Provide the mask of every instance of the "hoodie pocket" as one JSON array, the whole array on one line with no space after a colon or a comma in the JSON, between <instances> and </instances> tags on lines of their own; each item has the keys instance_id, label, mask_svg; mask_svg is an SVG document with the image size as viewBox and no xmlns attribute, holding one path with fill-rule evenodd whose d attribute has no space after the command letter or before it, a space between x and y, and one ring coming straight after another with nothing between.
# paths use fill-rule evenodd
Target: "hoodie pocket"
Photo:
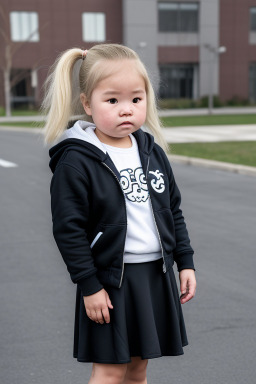
<instances>
[{"instance_id":1,"label":"hoodie pocket","mask_svg":"<svg viewBox=\"0 0 256 384\"><path fill-rule=\"evenodd\" d=\"M104 232L98 232L98 233L95 237L90 245L91 249L92 249L103 233Z\"/></svg>"}]
</instances>

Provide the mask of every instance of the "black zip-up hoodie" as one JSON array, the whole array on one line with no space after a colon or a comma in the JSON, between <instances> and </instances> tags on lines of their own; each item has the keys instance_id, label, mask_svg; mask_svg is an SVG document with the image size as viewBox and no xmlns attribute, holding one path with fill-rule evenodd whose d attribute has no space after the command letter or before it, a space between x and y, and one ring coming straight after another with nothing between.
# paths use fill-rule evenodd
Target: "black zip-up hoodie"
<instances>
[{"instance_id":1,"label":"black zip-up hoodie","mask_svg":"<svg viewBox=\"0 0 256 384\"><path fill-rule=\"evenodd\" d=\"M90 142L76 138L67 138L51 148L49 152L51 158L50 167L53 173L51 184L51 203L54 237L71 277L72 281L78 285L84 296L90 295L102 289L105 284L115 287L121 287L124 266L123 260L127 223L125 196L119 183L120 175L108 154L104 152ZM133 134L137 141L142 166L147 182L150 200L162 250L164 273L171 269L175 260L179 271L183 269L194 269L193 258L193 252L180 206L181 198L170 164L162 148L154 142L153 136L140 129Z\"/></svg>"}]
</instances>

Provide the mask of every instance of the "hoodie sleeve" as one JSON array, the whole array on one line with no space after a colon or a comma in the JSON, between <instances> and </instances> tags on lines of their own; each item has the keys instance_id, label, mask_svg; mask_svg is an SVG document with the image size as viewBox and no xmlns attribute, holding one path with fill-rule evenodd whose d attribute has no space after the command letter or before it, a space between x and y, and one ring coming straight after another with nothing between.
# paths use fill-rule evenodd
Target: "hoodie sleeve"
<instances>
[{"instance_id":1,"label":"hoodie sleeve","mask_svg":"<svg viewBox=\"0 0 256 384\"><path fill-rule=\"evenodd\" d=\"M175 180L172 170L171 169L170 176L170 195L171 209L174 220L175 228L176 243L176 247L174 250L174 259L177 264L178 271L185 269L194 269L193 256L194 252L190 244L190 240L182 211L180 207L181 201L181 195L178 187Z\"/></svg>"},{"instance_id":2,"label":"hoodie sleeve","mask_svg":"<svg viewBox=\"0 0 256 384\"><path fill-rule=\"evenodd\" d=\"M190 244L190 240L186 225L182 211L180 207L181 203L181 196L180 191L176 183L174 175L170 164L168 158L164 153L164 159L168 173L169 183L170 201L170 205L172 213L174 220L175 228L176 246L173 252L174 256L174 260L177 265L178 271L185 269L194 269L193 257L194 251Z\"/></svg>"},{"instance_id":3,"label":"hoodie sleeve","mask_svg":"<svg viewBox=\"0 0 256 384\"><path fill-rule=\"evenodd\" d=\"M57 166L52 179L50 191L51 193L51 204L53 227L53 234L58 247L69 272L72 281L78 284L84 296L87 296L97 292L103 288L96 275L97 272L91 252L91 250L86 231L88 224L89 209L88 194L88 186L87 179L75 168L68 164L62 163Z\"/></svg>"}]
</instances>

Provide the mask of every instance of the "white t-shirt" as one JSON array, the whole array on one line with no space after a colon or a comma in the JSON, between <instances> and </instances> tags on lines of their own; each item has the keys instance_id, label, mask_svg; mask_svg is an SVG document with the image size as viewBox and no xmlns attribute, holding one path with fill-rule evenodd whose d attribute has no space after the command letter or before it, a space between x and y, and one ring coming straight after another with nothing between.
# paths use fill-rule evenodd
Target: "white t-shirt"
<instances>
[{"instance_id":1,"label":"white t-shirt","mask_svg":"<svg viewBox=\"0 0 256 384\"><path fill-rule=\"evenodd\" d=\"M107 145L102 143L115 165L121 176L120 183L126 199L127 219L127 232L125 246L124 263L138 263L156 260L162 257L160 244L155 224L145 176L143 172L140 159L136 140L133 135L129 135L132 141L132 147L128 148L120 148Z\"/></svg>"}]
</instances>

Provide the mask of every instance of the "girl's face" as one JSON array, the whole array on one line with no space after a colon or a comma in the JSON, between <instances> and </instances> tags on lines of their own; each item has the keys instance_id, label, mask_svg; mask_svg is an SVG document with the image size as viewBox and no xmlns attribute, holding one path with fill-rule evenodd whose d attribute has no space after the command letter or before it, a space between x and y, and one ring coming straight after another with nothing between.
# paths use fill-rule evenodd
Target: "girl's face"
<instances>
[{"instance_id":1,"label":"girl's face","mask_svg":"<svg viewBox=\"0 0 256 384\"><path fill-rule=\"evenodd\" d=\"M146 119L146 115L147 97L145 87L145 83L142 77L138 72L133 60L127 60L103 62L103 66L110 66L112 74L98 83L96 88L92 91L91 101L87 100L84 94L81 95L81 100L86 113L91 116L96 127L95 133L102 142L110 145L119 146L130 146L129 134L134 132L140 128L144 123Z\"/></svg>"}]
</instances>

